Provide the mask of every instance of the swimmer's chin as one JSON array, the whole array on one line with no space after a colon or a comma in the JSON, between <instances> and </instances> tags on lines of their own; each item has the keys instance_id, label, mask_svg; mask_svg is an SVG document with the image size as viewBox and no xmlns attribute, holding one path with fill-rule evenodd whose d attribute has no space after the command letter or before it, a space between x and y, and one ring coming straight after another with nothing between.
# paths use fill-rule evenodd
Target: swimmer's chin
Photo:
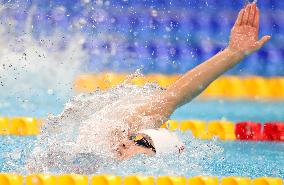
<instances>
[{"instance_id":1,"label":"swimmer's chin","mask_svg":"<svg viewBox=\"0 0 284 185\"><path fill-rule=\"evenodd\" d=\"M128 158L124 156L122 152L118 151L116 151L115 155L115 159L117 159L119 161L127 160Z\"/></svg>"},{"instance_id":2,"label":"swimmer's chin","mask_svg":"<svg viewBox=\"0 0 284 185\"><path fill-rule=\"evenodd\" d=\"M133 152L132 154L128 154L127 152L127 154L122 151L121 152L118 148L115 152L115 155L114 156L116 160L120 161L124 161L130 159L136 155L139 155L139 153Z\"/></svg>"}]
</instances>

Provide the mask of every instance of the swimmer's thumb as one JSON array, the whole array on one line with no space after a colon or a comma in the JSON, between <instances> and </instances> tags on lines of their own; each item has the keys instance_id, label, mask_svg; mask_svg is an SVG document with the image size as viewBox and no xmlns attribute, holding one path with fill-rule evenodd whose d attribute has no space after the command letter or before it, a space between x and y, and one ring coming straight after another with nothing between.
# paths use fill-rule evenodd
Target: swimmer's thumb
<instances>
[{"instance_id":1,"label":"swimmer's thumb","mask_svg":"<svg viewBox=\"0 0 284 185\"><path fill-rule=\"evenodd\" d=\"M270 40L271 36L265 35L267 36L263 36L260 40L256 42L257 48L258 49L260 49L266 42Z\"/></svg>"}]
</instances>

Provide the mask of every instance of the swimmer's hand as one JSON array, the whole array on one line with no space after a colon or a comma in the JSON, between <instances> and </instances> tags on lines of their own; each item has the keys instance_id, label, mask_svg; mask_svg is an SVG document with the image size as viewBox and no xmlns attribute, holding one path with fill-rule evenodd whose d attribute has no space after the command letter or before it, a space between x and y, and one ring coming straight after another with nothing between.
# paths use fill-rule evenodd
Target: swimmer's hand
<instances>
[{"instance_id":1,"label":"swimmer's hand","mask_svg":"<svg viewBox=\"0 0 284 185\"><path fill-rule=\"evenodd\" d=\"M255 3L250 3L244 8L240 11L236 21L231 31L231 34L228 49L234 52L237 52L242 54L243 55L248 55L253 52L261 48L270 38L268 35L264 36L259 40L258 41L259 23L259 10Z\"/></svg>"}]
</instances>

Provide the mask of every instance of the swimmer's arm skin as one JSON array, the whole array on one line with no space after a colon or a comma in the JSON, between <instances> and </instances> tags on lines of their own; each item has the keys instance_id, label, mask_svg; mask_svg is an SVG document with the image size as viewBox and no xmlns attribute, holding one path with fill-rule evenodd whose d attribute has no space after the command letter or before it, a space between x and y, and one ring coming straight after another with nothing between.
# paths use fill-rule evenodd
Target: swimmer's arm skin
<instances>
[{"instance_id":1,"label":"swimmer's arm skin","mask_svg":"<svg viewBox=\"0 0 284 185\"><path fill-rule=\"evenodd\" d=\"M255 3L250 3L240 11L237 19L232 29L228 47L203 63L199 65L185 74L173 84L165 91L154 96L151 102L148 102L147 106L143 106L141 110L144 115L161 115L164 117L169 117L172 112L177 108L192 100L192 99L198 95L212 82L225 72L240 62L244 57L261 48L270 38L270 36L265 36L258 40L259 22L259 11ZM155 127L160 127L162 121L157 121Z\"/></svg>"}]
</instances>

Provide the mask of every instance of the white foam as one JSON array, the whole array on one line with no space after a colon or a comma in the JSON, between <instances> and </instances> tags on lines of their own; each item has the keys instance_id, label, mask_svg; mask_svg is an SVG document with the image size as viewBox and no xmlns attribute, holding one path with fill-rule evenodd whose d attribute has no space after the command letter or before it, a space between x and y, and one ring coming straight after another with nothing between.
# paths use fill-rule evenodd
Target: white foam
<instances>
[{"instance_id":1,"label":"white foam","mask_svg":"<svg viewBox=\"0 0 284 185\"><path fill-rule=\"evenodd\" d=\"M39 137L40 143L32 157L34 160L29 165L33 167L36 172L49 172L56 168L63 171L80 172L84 171L89 173L94 172L94 167L107 161L108 162L113 159L113 155L112 151L115 146L111 143L118 143L117 139L122 138L113 136L115 129L125 130L124 137L128 136L128 126L125 118L137 111L137 107L145 103L146 99L150 98L153 92L157 90L157 86L150 84L142 88L132 85L125 84L104 92L99 91L89 94L81 94L72 98L66 105L62 113L57 116L50 115L48 119L45 121L42 133ZM141 124L146 123L142 128L147 128L151 127L150 117L141 117ZM85 160L77 163L78 158ZM45 166L42 168L37 168L41 165Z\"/></svg>"}]
</instances>

